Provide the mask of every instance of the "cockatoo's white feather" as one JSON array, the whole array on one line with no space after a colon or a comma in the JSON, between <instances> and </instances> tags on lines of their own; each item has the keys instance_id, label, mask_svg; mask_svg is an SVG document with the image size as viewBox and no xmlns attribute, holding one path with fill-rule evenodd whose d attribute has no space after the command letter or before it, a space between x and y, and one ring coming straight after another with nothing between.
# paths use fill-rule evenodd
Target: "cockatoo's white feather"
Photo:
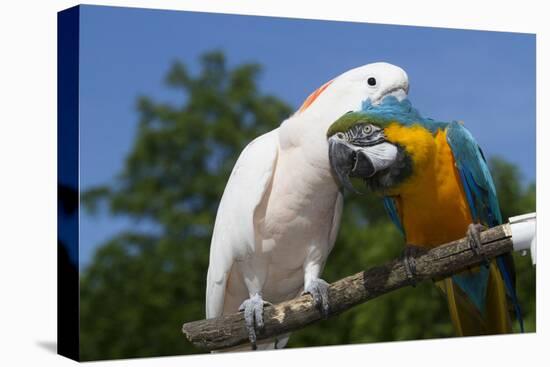
<instances>
[{"instance_id":1,"label":"cockatoo's white feather","mask_svg":"<svg viewBox=\"0 0 550 367\"><path fill-rule=\"evenodd\" d=\"M277 157L278 137L278 128L255 139L244 148L233 169L218 208L211 244L209 266L207 278L206 317L209 318L221 315L223 306L227 280L234 261L243 260L254 253L255 243L255 238L253 218L254 212L261 200L272 178Z\"/></svg>"}]
</instances>

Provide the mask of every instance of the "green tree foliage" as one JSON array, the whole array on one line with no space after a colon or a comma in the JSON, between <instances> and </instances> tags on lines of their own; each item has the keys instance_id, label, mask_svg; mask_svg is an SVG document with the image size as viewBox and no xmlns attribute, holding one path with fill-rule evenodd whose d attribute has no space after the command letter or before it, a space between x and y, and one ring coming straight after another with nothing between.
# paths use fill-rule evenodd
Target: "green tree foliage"
<instances>
[{"instance_id":1,"label":"green tree foliage","mask_svg":"<svg viewBox=\"0 0 550 367\"><path fill-rule=\"evenodd\" d=\"M90 265L81 273L81 355L84 360L139 357L195 353L200 352L187 342L179 330L183 322L204 318L205 282L211 234L218 203L232 168L241 150L253 139L279 125L292 111L288 105L276 97L263 94L256 88L260 67L254 63L228 68L222 53L213 52L203 55L199 75L191 75L183 64L175 63L166 78L167 85L183 93L183 103L178 106L161 103L144 96L137 101L140 118L137 135L122 171L112 185L93 188L82 195L82 200L90 211L98 210L103 202L113 215L123 215L148 224L146 233L134 231L119 234L99 247ZM414 288L402 289L360 306L337 317L318 323L293 334L289 347L417 339L452 336L452 330L443 298L432 284L425 282ZM371 266L385 262L402 253L403 239L387 218L380 200L372 195L346 197L343 222L335 248L328 261L324 274L326 280L333 281ZM505 217L534 210L535 196L534 185L523 190L517 168L501 160L493 160L492 165ZM534 272L527 258L518 258L518 283L529 330L534 330Z\"/></svg>"}]
</instances>

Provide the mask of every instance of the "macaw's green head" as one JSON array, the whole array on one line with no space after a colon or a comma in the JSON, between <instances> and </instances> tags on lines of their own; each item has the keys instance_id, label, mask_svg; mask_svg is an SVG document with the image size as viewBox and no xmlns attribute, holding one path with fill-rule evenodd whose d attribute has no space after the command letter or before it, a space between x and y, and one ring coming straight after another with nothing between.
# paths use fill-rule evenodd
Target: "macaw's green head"
<instances>
[{"instance_id":1,"label":"macaw's green head","mask_svg":"<svg viewBox=\"0 0 550 367\"><path fill-rule=\"evenodd\" d=\"M358 192L351 183L350 178L359 178L364 180L368 188L375 192L386 193L405 180L412 174L413 162L412 158L403 145L396 141L391 141L388 136L388 130L402 125L398 122L363 112L348 112L331 125L327 134L329 146L329 157L331 166L340 184L351 191Z\"/></svg>"},{"instance_id":2,"label":"macaw's green head","mask_svg":"<svg viewBox=\"0 0 550 367\"><path fill-rule=\"evenodd\" d=\"M446 146L446 130L448 123L422 117L408 99L399 100L389 95L377 104L364 103L360 112L347 112L331 125L327 133L330 163L338 180L344 187L356 192L350 181L351 176L363 179L371 190L386 195L398 195L404 191L422 184L433 169L438 147Z\"/></svg>"}]
</instances>

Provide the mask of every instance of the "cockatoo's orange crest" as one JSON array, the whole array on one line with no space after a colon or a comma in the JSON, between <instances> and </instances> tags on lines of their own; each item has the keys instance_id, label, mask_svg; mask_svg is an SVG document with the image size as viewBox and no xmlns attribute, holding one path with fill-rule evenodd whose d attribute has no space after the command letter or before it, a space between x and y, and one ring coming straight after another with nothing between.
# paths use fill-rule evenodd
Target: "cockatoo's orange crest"
<instances>
[{"instance_id":1,"label":"cockatoo's orange crest","mask_svg":"<svg viewBox=\"0 0 550 367\"><path fill-rule=\"evenodd\" d=\"M307 109L332 82L334 80L331 80L324 84L312 93L309 95L300 108L299 107L298 113L301 113Z\"/></svg>"}]
</instances>

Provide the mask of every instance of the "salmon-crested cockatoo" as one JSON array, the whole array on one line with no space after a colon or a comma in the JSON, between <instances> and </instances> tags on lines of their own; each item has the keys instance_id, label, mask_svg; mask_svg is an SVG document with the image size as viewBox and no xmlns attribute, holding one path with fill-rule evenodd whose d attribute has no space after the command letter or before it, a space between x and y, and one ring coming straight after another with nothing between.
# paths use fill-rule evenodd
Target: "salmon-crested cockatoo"
<instances>
[{"instance_id":1,"label":"salmon-crested cockatoo","mask_svg":"<svg viewBox=\"0 0 550 367\"><path fill-rule=\"evenodd\" d=\"M268 303L277 303L294 298L304 293L309 293L323 316L328 315L328 283L320 278L323 268L337 236L343 204L342 190L331 169L326 133L332 123L347 111L359 111L366 102L376 105L386 96L392 95L401 100L406 98L409 86L407 74L399 67L383 62L364 65L346 72L326 83L310 95L297 112L287 119L277 128L255 139L241 153L230 176L218 208L211 244L206 296L206 317L211 318L239 310L243 311L252 349L282 348L288 340L288 335L256 344L256 330L263 328L263 306Z\"/></svg>"}]
</instances>

